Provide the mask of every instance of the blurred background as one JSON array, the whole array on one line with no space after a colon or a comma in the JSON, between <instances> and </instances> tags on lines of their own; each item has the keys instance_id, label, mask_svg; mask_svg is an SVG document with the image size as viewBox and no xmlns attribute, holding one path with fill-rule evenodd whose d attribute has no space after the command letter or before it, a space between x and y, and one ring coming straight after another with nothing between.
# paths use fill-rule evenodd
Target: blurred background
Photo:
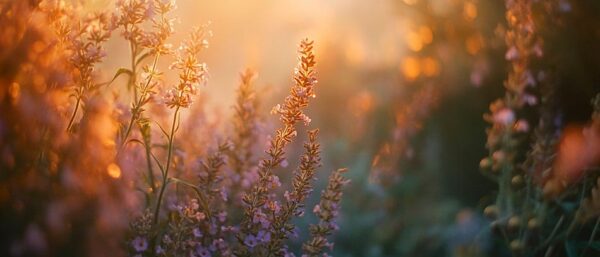
<instances>
[{"instance_id":1,"label":"blurred background","mask_svg":"<svg viewBox=\"0 0 600 257\"><path fill-rule=\"evenodd\" d=\"M265 113L283 98L291 85L298 41L307 37L315 41L319 82L316 99L308 111L313 121L311 126L320 128L324 154L321 176L326 177L329 170L339 167L349 167L352 181L344 199L339 231L336 235L334 256L460 256L499 255L485 228L488 221L479 214L495 190L495 185L479 173L479 161L485 156L486 124L482 118L491 101L502 96L508 67L504 42L505 10L503 1L465 0L320 0L291 1L271 0L242 1L238 0L179 0L175 16L177 20L173 44L177 44L193 26L209 23L213 36L203 58L210 70L210 81L203 90L206 96L201 98L210 120L231 113L240 71L249 68L256 70ZM563 124L582 124L588 120L592 110L589 101L600 89L600 1L549 0L536 2L534 12L539 34L543 39L544 55L541 62L533 64L537 70L549 73L558 87L558 104ZM108 52L129 52L124 41L110 41ZM103 67L107 72L128 64L109 57ZM94 0L94 8L111 8L111 0ZM164 59L159 68L166 69L172 60Z\"/></svg>"}]
</instances>

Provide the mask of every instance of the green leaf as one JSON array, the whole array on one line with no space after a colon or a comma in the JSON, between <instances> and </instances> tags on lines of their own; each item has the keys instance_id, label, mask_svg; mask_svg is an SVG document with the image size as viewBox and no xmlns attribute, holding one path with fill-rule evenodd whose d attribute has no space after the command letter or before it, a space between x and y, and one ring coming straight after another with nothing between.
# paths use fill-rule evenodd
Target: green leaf
<instances>
[{"instance_id":1,"label":"green leaf","mask_svg":"<svg viewBox=\"0 0 600 257\"><path fill-rule=\"evenodd\" d=\"M172 182L173 182L187 186L193 189L196 193L197 194L200 201L202 203L202 207L210 220L212 216L210 209L208 205L208 200L205 198L200 190L200 188L192 183L185 180L173 177L170 177L167 183Z\"/></svg>"},{"instance_id":2,"label":"green leaf","mask_svg":"<svg viewBox=\"0 0 600 257\"><path fill-rule=\"evenodd\" d=\"M158 126L164 135L168 138L170 138L170 136L158 122L155 122Z\"/></svg>"},{"instance_id":3,"label":"green leaf","mask_svg":"<svg viewBox=\"0 0 600 257\"><path fill-rule=\"evenodd\" d=\"M151 152L153 151L149 151L149 152L151 156L154 160L161 171L161 172L164 177L164 168L161 164L157 157ZM127 143L132 142L141 144L142 145L147 148L148 146L143 142L137 139L131 139L126 142Z\"/></svg>"},{"instance_id":4,"label":"green leaf","mask_svg":"<svg viewBox=\"0 0 600 257\"><path fill-rule=\"evenodd\" d=\"M197 190L200 190L198 186L194 185L194 184L185 180L173 177L170 177L169 180L170 181L185 185L193 188Z\"/></svg>"},{"instance_id":5,"label":"green leaf","mask_svg":"<svg viewBox=\"0 0 600 257\"><path fill-rule=\"evenodd\" d=\"M148 51L150 52L147 52L143 54L139 57L138 58L135 62L136 67L140 63L145 59L150 56L152 56L152 52Z\"/></svg>"},{"instance_id":6,"label":"green leaf","mask_svg":"<svg viewBox=\"0 0 600 257\"><path fill-rule=\"evenodd\" d=\"M134 73L130 70L126 68L119 68L111 80L107 82L96 85L96 87L98 87L102 86L107 85L107 86L113 83L119 76L123 74L128 74L126 75L132 76L133 74Z\"/></svg>"}]
</instances>

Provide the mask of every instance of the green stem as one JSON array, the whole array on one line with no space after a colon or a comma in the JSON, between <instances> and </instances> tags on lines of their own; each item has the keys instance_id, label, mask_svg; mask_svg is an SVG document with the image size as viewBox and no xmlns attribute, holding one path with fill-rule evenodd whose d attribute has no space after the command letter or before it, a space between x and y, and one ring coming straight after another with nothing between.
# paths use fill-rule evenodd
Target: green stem
<instances>
[{"instance_id":1,"label":"green stem","mask_svg":"<svg viewBox=\"0 0 600 257\"><path fill-rule=\"evenodd\" d=\"M157 204L154 212L153 223L156 225L158 222L158 217L164 194L165 190L167 186L169 169L171 165L170 164L172 156L173 142L176 124L180 106L176 106L170 133L168 141L168 146L167 161L165 167L165 171L163 175L163 181L158 198Z\"/></svg>"},{"instance_id":2,"label":"green stem","mask_svg":"<svg viewBox=\"0 0 600 257\"><path fill-rule=\"evenodd\" d=\"M600 216L596 221L593 229L587 244L583 251L581 255L583 257L585 256L597 233L598 229L600 225Z\"/></svg>"},{"instance_id":3,"label":"green stem","mask_svg":"<svg viewBox=\"0 0 600 257\"><path fill-rule=\"evenodd\" d=\"M151 146L148 144L151 142L145 142L145 146L147 162L148 170L149 181L150 187L153 194L156 190L156 188L154 174L152 166L151 153Z\"/></svg>"},{"instance_id":4,"label":"green stem","mask_svg":"<svg viewBox=\"0 0 600 257\"><path fill-rule=\"evenodd\" d=\"M121 147L119 148L122 148L127 140L131 132L134 123L138 114L142 99L146 95L148 90L147 89L151 82L155 71L159 55L157 54L156 53L153 63L151 73L149 76L143 89L142 94L139 99L137 96L137 89L133 92L135 93L134 98L134 104L132 110L132 116L131 118L125 134L121 143ZM133 71L132 77L136 77L135 71L131 70ZM133 85L136 89L135 85Z\"/></svg>"},{"instance_id":5,"label":"green stem","mask_svg":"<svg viewBox=\"0 0 600 257\"><path fill-rule=\"evenodd\" d=\"M122 139L120 148L118 149L120 150L123 148L131 132L136 115L137 117L137 112L135 107L132 111L132 116L128 125L127 128L126 132Z\"/></svg>"},{"instance_id":6,"label":"green stem","mask_svg":"<svg viewBox=\"0 0 600 257\"><path fill-rule=\"evenodd\" d=\"M131 67L132 75L130 78L130 86L133 87L134 97L134 99L137 99L138 94L136 85L136 75L137 69L136 65L137 51L135 45L132 41L130 41L131 61Z\"/></svg>"},{"instance_id":7,"label":"green stem","mask_svg":"<svg viewBox=\"0 0 600 257\"><path fill-rule=\"evenodd\" d=\"M551 243L563 222L566 216L562 215L557 222L554 227L551 233L541 245L541 247L543 247Z\"/></svg>"}]
</instances>

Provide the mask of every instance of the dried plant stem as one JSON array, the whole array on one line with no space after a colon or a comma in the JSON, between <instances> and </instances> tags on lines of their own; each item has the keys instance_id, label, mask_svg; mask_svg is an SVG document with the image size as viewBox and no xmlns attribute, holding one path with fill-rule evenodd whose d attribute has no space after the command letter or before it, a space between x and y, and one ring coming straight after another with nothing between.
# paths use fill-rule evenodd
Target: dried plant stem
<instances>
[{"instance_id":1,"label":"dried plant stem","mask_svg":"<svg viewBox=\"0 0 600 257\"><path fill-rule=\"evenodd\" d=\"M155 226L158 222L158 219L160 208L166 187L167 187L168 177L172 155L173 143L174 135L176 128L176 121L177 123L180 108L178 105L175 110L170 133L169 135L168 142L167 162L164 168L163 177L163 182L161 186L155 210L153 219L154 219L153 223Z\"/></svg>"},{"instance_id":2,"label":"dried plant stem","mask_svg":"<svg viewBox=\"0 0 600 257\"><path fill-rule=\"evenodd\" d=\"M74 119L78 111L79 107L81 103L81 96L77 96L76 105L75 103L75 108L72 114L66 130L67 132L70 131L71 128L74 121Z\"/></svg>"}]
</instances>

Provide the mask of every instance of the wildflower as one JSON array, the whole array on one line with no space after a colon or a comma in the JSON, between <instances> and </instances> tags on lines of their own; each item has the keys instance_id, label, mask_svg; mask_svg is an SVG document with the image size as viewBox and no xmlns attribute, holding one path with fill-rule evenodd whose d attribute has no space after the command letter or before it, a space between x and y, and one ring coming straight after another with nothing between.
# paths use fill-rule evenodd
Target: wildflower
<instances>
[{"instance_id":1,"label":"wildflower","mask_svg":"<svg viewBox=\"0 0 600 257\"><path fill-rule=\"evenodd\" d=\"M330 249L334 245L328 242L327 238L333 231L338 229L335 219L338 214L339 203L342 195L341 187L350 181L341 176L341 173L347 171L344 169L340 169L333 172L329 179L327 187L322 193L320 203L315 206L314 212L320 220L318 224L314 224L310 226L311 235L312 239L302 245L302 250L309 256L319 256L325 253L324 248L329 247Z\"/></svg>"},{"instance_id":2,"label":"wildflower","mask_svg":"<svg viewBox=\"0 0 600 257\"><path fill-rule=\"evenodd\" d=\"M253 248L257 245L258 241L256 237L253 235L248 235L244 240L244 244L249 247L252 248Z\"/></svg>"},{"instance_id":3,"label":"wildflower","mask_svg":"<svg viewBox=\"0 0 600 257\"><path fill-rule=\"evenodd\" d=\"M281 185L277 176L272 175L272 170L281 165L284 160L284 147L291 142L293 138L297 136L297 132L294 126L298 121L308 121L303 115L303 109L307 107L310 99L315 97L314 87L317 82L315 75L314 67L316 63L313 51L313 41L304 40L300 43L299 58L299 62L294 74L294 84L290 90L290 94L284 99L284 103L275 107L272 112L280 115L280 120L283 126L276 130L275 136L270 139L267 152L268 156L259 163L259 178L258 182L249 193L245 194L242 199L246 207L244 211L244 219L241 230L246 235L256 231L255 222L250 223L251 220L255 220L256 215L264 205L268 197L268 191Z\"/></svg>"},{"instance_id":4,"label":"wildflower","mask_svg":"<svg viewBox=\"0 0 600 257\"><path fill-rule=\"evenodd\" d=\"M132 247L136 250L134 251L141 252L146 251L148 247L148 242L145 238L137 236L132 242Z\"/></svg>"},{"instance_id":5,"label":"wildflower","mask_svg":"<svg viewBox=\"0 0 600 257\"><path fill-rule=\"evenodd\" d=\"M505 55L505 59L509 61L511 61L517 59L519 55L518 50L514 46L510 48L509 48Z\"/></svg>"},{"instance_id":6,"label":"wildflower","mask_svg":"<svg viewBox=\"0 0 600 257\"><path fill-rule=\"evenodd\" d=\"M257 233L256 238L259 242L265 243L268 243L271 239L271 233L267 231L263 230L261 230Z\"/></svg>"},{"instance_id":7,"label":"wildflower","mask_svg":"<svg viewBox=\"0 0 600 257\"><path fill-rule=\"evenodd\" d=\"M536 96L529 94L524 94L523 97L523 101L528 105L532 106L536 105L538 101Z\"/></svg>"},{"instance_id":8,"label":"wildflower","mask_svg":"<svg viewBox=\"0 0 600 257\"><path fill-rule=\"evenodd\" d=\"M273 200L269 200L267 203L267 206L270 211L278 214L281 209L280 205L277 201Z\"/></svg>"},{"instance_id":9,"label":"wildflower","mask_svg":"<svg viewBox=\"0 0 600 257\"><path fill-rule=\"evenodd\" d=\"M281 185L281 181L280 183L279 177L275 176L270 176L269 181L269 188L274 189L279 188Z\"/></svg>"},{"instance_id":10,"label":"wildflower","mask_svg":"<svg viewBox=\"0 0 600 257\"><path fill-rule=\"evenodd\" d=\"M157 245L155 248L155 253L158 255L162 255L166 253L163 247L162 249L162 246L158 245Z\"/></svg>"},{"instance_id":11,"label":"wildflower","mask_svg":"<svg viewBox=\"0 0 600 257\"><path fill-rule=\"evenodd\" d=\"M206 63L199 63L197 57L201 50L208 47L197 41L204 40L208 33L205 27L200 28L196 28L191 34L191 37L178 49L176 60L170 67L172 69L176 69L180 70L179 83L167 92L165 96L165 104L170 108L180 107L187 108L191 105L193 101L192 97L197 94L197 88L200 84L204 84L207 81L208 71Z\"/></svg>"},{"instance_id":12,"label":"wildflower","mask_svg":"<svg viewBox=\"0 0 600 257\"><path fill-rule=\"evenodd\" d=\"M513 111L507 108L504 108L494 113L493 118L494 122L506 126L512 124L515 120L515 115Z\"/></svg>"},{"instance_id":13,"label":"wildflower","mask_svg":"<svg viewBox=\"0 0 600 257\"><path fill-rule=\"evenodd\" d=\"M150 19L153 13L152 8L152 3L148 0L120 0L116 2L116 6L117 14L113 17L114 24L123 28L122 36L126 39L133 42L138 42L143 33L141 25L144 21Z\"/></svg>"},{"instance_id":14,"label":"wildflower","mask_svg":"<svg viewBox=\"0 0 600 257\"><path fill-rule=\"evenodd\" d=\"M520 132L528 132L529 130L529 123L525 120L521 119L517 121L514 126L515 131Z\"/></svg>"},{"instance_id":15,"label":"wildflower","mask_svg":"<svg viewBox=\"0 0 600 257\"><path fill-rule=\"evenodd\" d=\"M218 220L221 222L225 222L227 218L227 212L223 211L221 212L219 212L218 216Z\"/></svg>"},{"instance_id":16,"label":"wildflower","mask_svg":"<svg viewBox=\"0 0 600 257\"><path fill-rule=\"evenodd\" d=\"M270 222L267 216L267 215L260 211L257 211L254 215L252 222L256 224L261 224L262 227L265 228L270 226Z\"/></svg>"},{"instance_id":17,"label":"wildflower","mask_svg":"<svg viewBox=\"0 0 600 257\"><path fill-rule=\"evenodd\" d=\"M283 159L280 164L280 165L282 168L286 168L289 164L287 160L285 159Z\"/></svg>"},{"instance_id":18,"label":"wildflower","mask_svg":"<svg viewBox=\"0 0 600 257\"><path fill-rule=\"evenodd\" d=\"M318 214L321 212L321 208L319 204L316 204L313 209L313 213Z\"/></svg>"},{"instance_id":19,"label":"wildflower","mask_svg":"<svg viewBox=\"0 0 600 257\"><path fill-rule=\"evenodd\" d=\"M212 256L209 250L201 245L197 245L195 250L196 256L201 257L210 257Z\"/></svg>"},{"instance_id":20,"label":"wildflower","mask_svg":"<svg viewBox=\"0 0 600 257\"><path fill-rule=\"evenodd\" d=\"M199 238L203 236L203 234L199 228L195 228L194 227L193 232L194 237Z\"/></svg>"}]
</instances>

